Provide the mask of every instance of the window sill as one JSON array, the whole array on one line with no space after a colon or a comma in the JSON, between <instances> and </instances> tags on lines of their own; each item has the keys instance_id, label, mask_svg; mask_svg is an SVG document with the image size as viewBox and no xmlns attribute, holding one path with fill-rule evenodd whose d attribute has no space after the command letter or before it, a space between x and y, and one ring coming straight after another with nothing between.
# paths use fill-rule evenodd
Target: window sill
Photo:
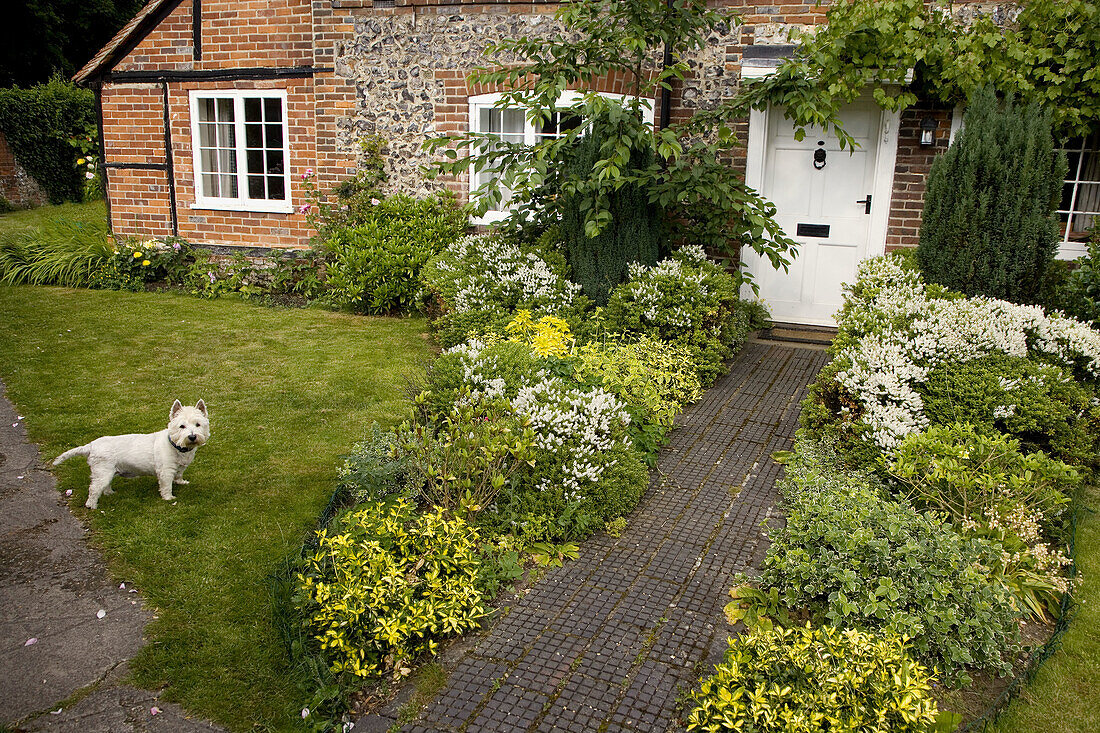
<instances>
[{"instance_id":1,"label":"window sill","mask_svg":"<svg viewBox=\"0 0 1100 733\"><path fill-rule=\"evenodd\" d=\"M267 202L254 201L244 202L235 200L231 201L218 201L202 200L190 205L191 210L202 210L233 211L245 213L271 213L290 214L295 212L294 206L288 202L279 201Z\"/></svg>"}]
</instances>

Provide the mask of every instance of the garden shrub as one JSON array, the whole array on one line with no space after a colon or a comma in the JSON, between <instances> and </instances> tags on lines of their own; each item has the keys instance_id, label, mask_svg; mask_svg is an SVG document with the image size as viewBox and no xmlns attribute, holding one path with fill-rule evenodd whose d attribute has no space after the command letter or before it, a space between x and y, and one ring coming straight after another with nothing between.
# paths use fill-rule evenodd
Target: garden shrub
<instances>
[{"instance_id":1,"label":"garden shrub","mask_svg":"<svg viewBox=\"0 0 1100 733\"><path fill-rule=\"evenodd\" d=\"M410 468L408 459L395 453L396 439L394 433L382 430L378 423L373 423L367 439L354 445L351 453L344 457L337 471L339 489L347 494L352 503L369 503L373 505L385 503L397 497L415 499L419 493L419 484L424 478Z\"/></svg>"},{"instance_id":2,"label":"garden shrub","mask_svg":"<svg viewBox=\"0 0 1100 733\"><path fill-rule=\"evenodd\" d=\"M491 504L521 464L531 461L532 446L536 438L529 426L514 417L508 401L498 397L474 399L467 388L462 391L448 413L436 424L403 423L396 431L398 451L407 461L410 468L423 478L421 495L425 501L453 513L477 513Z\"/></svg>"},{"instance_id":3,"label":"garden shrub","mask_svg":"<svg viewBox=\"0 0 1100 733\"><path fill-rule=\"evenodd\" d=\"M1069 582L1062 571L1071 561L1048 540L1062 536L1061 522L1080 477L1074 469L1040 452L1023 455L1018 441L996 432L981 432L970 424L950 424L907 436L898 450L889 471L917 504L943 512L964 532L988 539L1003 550L990 560L994 578L1007 585L1026 611L1042 619L1045 609L1058 610Z\"/></svg>"},{"instance_id":4,"label":"garden shrub","mask_svg":"<svg viewBox=\"0 0 1100 733\"><path fill-rule=\"evenodd\" d=\"M991 87L975 93L966 111L965 124L949 150L934 160L928 181L917 256L926 279L970 295L984 295L1016 302L1036 302L1045 271L1057 251L1058 221L1054 213L1060 199L1066 168L1065 155L1055 152L1049 115L1036 104L1021 109L1010 99L1000 106Z\"/></svg>"},{"instance_id":5,"label":"garden shrub","mask_svg":"<svg viewBox=\"0 0 1100 733\"><path fill-rule=\"evenodd\" d=\"M924 412L932 426L963 422L1002 432L1017 438L1026 451L1041 451L1067 463L1088 469L1095 467L1100 459L1100 408L1095 404L1093 391L1075 381L1064 369L1032 359L1001 354L991 355L963 362L949 362L932 370L916 390L924 402Z\"/></svg>"},{"instance_id":6,"label":"garden shrub","mask_svg":"<svg viewBox=\"0 0 1100 733\"><path fill-rule=\"evenodd\" d=\"M809 626L789 628L754 628L732 640L723 662L692 696L693 708L688 716L688 731L747 731L783 733L816 733L820 731L862 733L928 730L938 715L929 672L909 656L905 639L897 634L881 634Z\"/></svg>"},{"instance_id":7,"label":"garden shrub","mask_svg":"<svg viewBox=\"0 0 1100 733\"><path fill-rule=\"evenodd\" d=\"M445 350L428 368L427 393L421 401L428 419L436 419L446 414L465 389L471 400L502 397L511 400L523 385L537 379L544 362L525 344L512 341L492 341L485 343L476 339Z\"/></svg>"},{"instance_id":8,"label":"garden shrub","mask_svg":"<svg viewBox=\"0 0 1100 733\"><path fill-rule=\"evenodd\" d=\"M110 256L103 261L90 277L89 286L102 289L139 291L144 289L146 283L163 282L178 284L187 280L193 255L187 242L179 238L171 237L161 240L152 238L141 241L129 238L119 241L109 238L112 250Z\"/></svg>"},{"instance_id":9,"label":"garden shrub","mask_svg":"<svg viewBox=\"0 0 1100 733\"><path fill-rule=\"evenodd\" d=\"M586 227L587 210L585 197L577 194L562 193L559 204L561 211L559 232L566 257L572 271L574 281L580 285L585 295L601 306L606 304L611 290L627 279L629 264L634 262L649 266L655 265L658 259L660 242L664 240L663 212L650 203L648 192L635 183L628 183L608 194L607 209L613 222L593 237ZM586 135L574 146L563 149L561 165L564 179L578 179L591 174L594 166L604 154L600 149L617 143L616 126L603 116L593 119ZM630 170L644 170L652 164L654 157L652 149L631 149L621 165Z\"/></svg>"},{"instance_id":10,"label":"garden shrub","mask_svg":"<svg viewBox=\"0 0 1100 733\"><path fill-rule=\"evenodd\" d=\"M930 421L919 389L938 366L969 361L993 354L1032 358L1060 366L1084 382L1100 377L1100 334L1078 321L1044 313L1038 306L1018 305L1000 300L952 296L933 285L926 288L918 274L906 270L892 257L879 257L861 261L856 284L847 289L844 306L838 314L838 339L833 348L834 358L810 393L817 404L806 426L832 421L834 431L862 445L872 462L875 454L891 453L905 435L925 429Z\"/></svg>"},{"instance_id":11,"label":"garden shrub","mask_svg":"<svg viewBox=\"0 0 1100 733\"><path fill-rule=\"evenodd\" d=\"M791 609L804 609L833 625L901 634L911 638L914 655L936 668L948 683L968 682L967 668L1008 671L1002 654L1016 647L1018 632L1013 597L1003 585L989 583L989 561L998 549L981 539L962 536L934 514L921 514L905 504L886 500L870 486L816 479L785 483L787 524L774 533L759 579L761 588L776 588L784 604ZM809 474L834 470L829 466L802 467Z\"/></svg>"},{"instance_id":12,"label":"garden shrub","mask_svg":"<svg viewBox=\"0 0 1100 733\"><path fill-rule=\"evenodd\" d=\"M326 257L327 295L337 305L364 313L383 314L415 306L420 288L420 270L424 263L461 237L468 226L468 216L451 196L418 200L401 194L383 199L375 199L376 203L363 211L353 226L328 228L317 245Z\"/></svg>"},{"instance_id":13,"label":"garden shrub","mask_svg":"<svg viewBox=\"0 0 1100 733\"><path fill-rule=\"evenodd\" d=\"M649 336L644 336L636 341L608 340L586 344L575 351L575 378L584 383L598 386L615 394L625 403L631 417L629 433L634 443L653 463L666 434L671 430L675 416L689 403L698 398L702 390L690 353L684 346L665 342Z\"/></svg>"},{"instance_id":14,"label":"garden shrub","mask_svg":"<svg viewBox=\"0 0 1100 733\"><path fill-rule=\"evenodd\" d=\"M584 310L587 299L580 296L580 287L567 279L564 259L558 254L544 253L529 245L521 245L496 235L479 235L463 238L427 263L422 272L422 280L434 298L438 314L433 323L439 343L446 348L462 343L472 336L505 335L505 328L517 310L526 309L534 316L555 315L562 317Z\"/></svg>"},{"instance_id":15,"label":"garden shrub","mask_svg":"<svg viewBox=\"0 0 1100 733\"><path fill-rule=\"evenodd\" d=\"M335 673L365 679L407 675L411 660L421 653L434 653L439 639L475 629L487 612L484 596L478 587L480 535L460 517L448 517L441 509L418 515L408 501L399 500L384 507L369 506L351 511L336 518L328 529L318 532L318 547L300 561L293 600L311 642L317 645Z\"/></svg>"},{"instance_id":16,"label":"garden shrub","mask_svg":"<svg viewBox=\"0 0 1100 733\"><path fill-rule=\"evenodd\" d=\"M16 88L0 89L0 128L18 161L47 192L51 203L82 200L85 179L83 168L79 170L75 164L78 153L69 142L71 138L82 135L88 127L96 124L94 94L56 76L48 82L24 89Z\"/></svg>"},{"instance_id":17,"label":"garden shrub","mask_svg":"<svg viewBox=\"0 0 1100 733\"><path fill-rule=\"evenodd\" d=\"M635 263L630 266L630 279L612 291L605 313L605 326L610 333L637 336L649 335L685 347L691 354L701 383L708 386L724 371L725 363L744 342L752 328L760 325L760 305L741 302L736 279L717 265L708 261L701 247L688 245L652 268Z\"/></svg>"},{"instance_id":18,"label":"garden shrub","mask_svg":"<svg viewBox=\"0 0 1100 733\"><path fill-rule=\"evenodd\" d=\"M1055 260L1048 270L1043 284L1042 299L1045 306L1051 310L1058 310L1073 318L1080 320L1095 328L1100 325L1100 228L1094 228L1091 233L1088 244L1087 254L1074 260L1072 269L1065 261Z\"/></svg>"}]
</instances>

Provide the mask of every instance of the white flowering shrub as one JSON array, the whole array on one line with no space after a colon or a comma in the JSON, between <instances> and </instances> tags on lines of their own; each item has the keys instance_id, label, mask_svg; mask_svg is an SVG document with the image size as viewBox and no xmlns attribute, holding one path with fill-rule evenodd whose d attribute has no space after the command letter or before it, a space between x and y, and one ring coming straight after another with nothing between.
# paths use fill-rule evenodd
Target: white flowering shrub
<instances>
[{"instance_id":1,"label":"white flowering shrub","mask_svg":"<svg viewBox=\"0 0 1100 733\"><path fill-rule=\"evenodd\" d=\"M861 263L856 283L847 289L845 304L837 315L839 331L834 347L835 361L822 375L830 384L817 383L812 398L827 409L830 415L811 414L810 423L840 419L857 437L890 455L905 436L929 425L919 388L933 369L944 364L965 362L992 354L1044 357L1089 378L1100 377L1100 334L1084 324L1058 315L1046 315L1041 308L986 298L963 298L934 287L925 287L917 273L904 268L895 257L879 257Z\"/></svg>"},{"instance_id":2,"label":"white flowering shrub","mask_svg":"<svg viewBox=\"0 0 1100 733\"><path fill-rule=\"evenodd\" d=\"M740 301L736 279L713 263L708 262L701 247L688 246L650 268L634 262L629 269L629 280L612 290L605 312L607 329L613 333L651 336L686 347L691 353L702 383L708 385L724 371L724 364L743 343L750 329L765 317L759 305Z\"/></svg>"},{"instance_id":3,"label":"white flowering shrub","mask_svg":"<svg viewBox=\"0 0 1100 733\"><path fill-rule=\"evenodd\" d=\"M564 260L527 250L496 235L475 235L464 237L428 263L422 273L422 279L435 298L439 313L435 323L440 341L445 347L464 342L468 336L493 332L503 334L503 327L517 309L526 309L536 316L568 311L578 299L581 287L566 279Z\"/></svg>"}]
</instances>

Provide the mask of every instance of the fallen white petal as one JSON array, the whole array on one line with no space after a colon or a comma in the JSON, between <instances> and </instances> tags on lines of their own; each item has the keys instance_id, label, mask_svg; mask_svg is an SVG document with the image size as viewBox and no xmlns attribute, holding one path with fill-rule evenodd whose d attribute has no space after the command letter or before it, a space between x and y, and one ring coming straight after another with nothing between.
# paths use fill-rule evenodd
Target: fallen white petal
<instances>
[{"instance_id":1,"label":"fallen white petal","mask_svg":"<svg viewBox=\"0 0 1100 733\"><path fill-rule=\"evenodd\" d=\"M37 643L38 639L34 637L31 638L30 638L25 642L24 646L30 646Z\"/></svg>"},{"instance_id":2,"label":"fallen white petal","mask_svg":"<svg viewBox=\"0 0 1100 733\"><path fill-rule=\"evenodd\" d=\"M51 715L58 715L62 713L63 708L58 708L57 710L51 711L50 712Z\"/></svg>"},{"instance_id":3,"label":"fallen white petal","mask_svg":"<svg viewBox=\"0 0 1100 733\"><path fill-rule=\"evenodd\" d=\"M301 712L301 715L302 719L305 719L309 716L310 712L309 708L303 708Z\"/></svg>"},{"instance_id":4,"label":"fallen white petal","mask_svg":"<svg viewBox=\"0 0 1100 733\"><path fill-rule=\"evenodd\" d=\"M74 491L71 489L65 491L65 495L66 497L70 497Z\"/></svg>"},{"instance_id":5,"label":"fallen white petal","mask_svg":"<svg viewBox=\"0 0 1100 733\"><path fill-rule=\"evenodd\" d=\"M16 477L20 480L24 479L24 476L22 475Z\"/></svg>"},{"instance_id":6,"label":"fallen white petal","mask_svg":"<svg viewBox=\"0 0 1100 733\"><path fill-rule=\"evenodd\" d=\"M126 587L126 586L124 582L122 584L121 582L119 588L121 589L125 589Z\"/></svg>"},{"instance_id":7,"label":"fallen white petal","mask_svg":"<svg viewBox=\"0 0 1100 733\"><path fill-rule=\"evenodd\" d=\"M107 614L106 610L100 609L97 613L97 618L102 619L107 615Z\"/></svg>"},{"instance_id":8,"label":"fallen white petal","mask_svg":"<svg viewBox=\"0 0 1100 733\"><path fill-rule=\"evenodd\" d=\"M151 715L155 716L156 715L160 713L162 711L158 708L160 707L153 706L150 710Z\"/></svg>"}]
</instances>

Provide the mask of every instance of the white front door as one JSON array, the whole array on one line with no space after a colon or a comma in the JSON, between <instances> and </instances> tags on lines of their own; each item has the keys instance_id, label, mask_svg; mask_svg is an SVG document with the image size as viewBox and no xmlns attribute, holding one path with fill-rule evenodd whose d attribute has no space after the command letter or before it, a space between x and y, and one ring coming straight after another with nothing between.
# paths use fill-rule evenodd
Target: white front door
<instances>
[{"instance_id":1,"label":"white front door","mask_svg":"<svg viewBox=\"0 0 1100 733\"><path fill-rule=\"evenodd\" d=\"M795 139L794 128L778 109L755 113L751 119L747 183L777 206L777 220L785 232L799 243L799 252L788 272L777 271L747 248L742 254L774 321L818 325L835 325L833 315L842 303L842 284L853 282L858 264L865 257L883 253L896 149L894 134L898 114L883 111L869 98L846 106L840 115L845 129L855 138L858 146L854 151L842 150L836 137L811 127L801 141Z\"/></svg>"}]
</instances>

